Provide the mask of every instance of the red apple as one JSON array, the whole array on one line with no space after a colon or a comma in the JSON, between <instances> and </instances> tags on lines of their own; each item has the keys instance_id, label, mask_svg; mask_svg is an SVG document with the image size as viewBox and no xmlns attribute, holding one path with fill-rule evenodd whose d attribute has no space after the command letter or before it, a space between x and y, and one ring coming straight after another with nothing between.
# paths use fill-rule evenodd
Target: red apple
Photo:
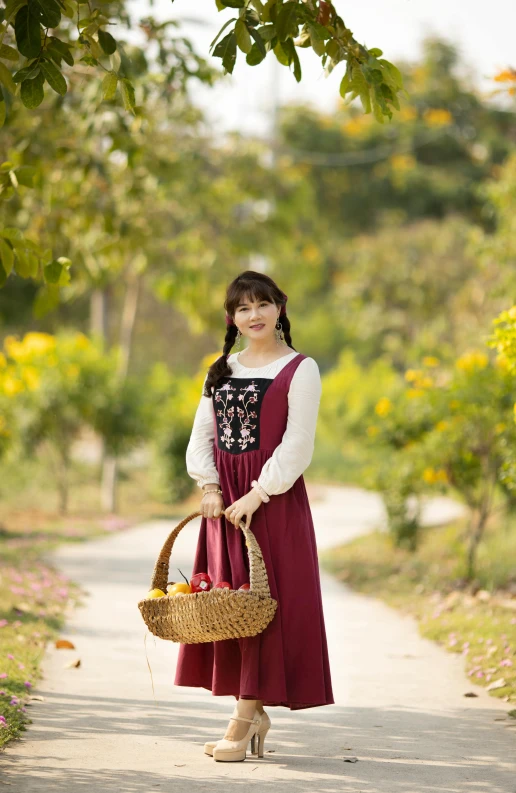
<instances>
[{"instance_id":1,"label":"red apple","mask_svg":"<svg viewBox=\"0 0 516 793\"><path fill-rule=\"evenodd\" d=\"M210 590L212 587L212 582L211 578L206 572L201 572L194 575L189 582L193 593L196 592L201 592Z\"/></svg>"},{"instance_id":2,"label":"red apple","mask_svg":"<svg viewBox=\"0 0 516 793\"><path fill-rule=\"evenodd\" d=\"M239 590L248 590L250 589L250 585L249 583L245 583L239 587Z\"/></svg>"},{"instance_id":3,"label":"red apple","mask_svg":"<svg viewBox=\"0 0 516 793\"><path fill-rule=\"evenodd\" d=\"M212 587L215 588L224 588L231 589L231 584L226 581L222 581L217 583Z\"/></svg>"}]
</instances>

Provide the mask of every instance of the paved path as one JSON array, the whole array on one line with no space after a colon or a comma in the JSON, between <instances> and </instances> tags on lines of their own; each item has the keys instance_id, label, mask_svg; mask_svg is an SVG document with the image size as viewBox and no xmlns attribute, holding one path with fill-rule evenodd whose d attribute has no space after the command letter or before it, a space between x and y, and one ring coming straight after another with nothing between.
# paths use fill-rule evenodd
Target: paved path
<instances>
[{"instance_id":1,"label":"paved path","mask_svg":"<svg viewBox=\"0 0 516 793\"><path fill-rule=\"evenodd\" d=\"M272 721L263 759L228 764L218 763L203 753L203 741L222 737L235 699L214 697L209 690L172 686L178 645L148 636L147 645L157 703L153 698L144 645L145 627L136 604L147 589L156 556L173 523L154 522L81 546L62 546L54 557L64 571L82 583L89 593L84 605L71 614L63 636L74 641L77 651L49 649L44 662L44 679L35 693L46 698L31 707L32 724L22 740L11 744L0 757L0 787L13 793L148 793L155 790L177 793L238 790L243 783L267 792L280 781L288 793L516 793L516 721L504 717L510 706L491 697L465 677L462 658L419 636L415 621L372 598L357 594L325 573L321 573L335 705L293 712L283 708L268 708ZM360 526L366 532L376 520L377 502L355 490L328 488L324 500L312 497L319 547L347 538ZM179 566L187 574L193 558L199 521L195 519L184 528L174 546L171 573ZM65 662L80 656L80 668L64 668ZM479 698L464 698L464 692L474 690ZM447 506L443 501L437 510L441 518ZM346 762L347 757L359 758L356 763Z\"/></svg>"}]
</instances>

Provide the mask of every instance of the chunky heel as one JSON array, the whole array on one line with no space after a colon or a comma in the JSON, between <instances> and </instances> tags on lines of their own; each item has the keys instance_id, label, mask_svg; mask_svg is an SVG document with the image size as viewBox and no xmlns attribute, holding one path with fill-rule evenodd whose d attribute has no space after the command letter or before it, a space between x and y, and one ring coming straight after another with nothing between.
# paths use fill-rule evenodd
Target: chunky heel
<instances>
[{"instance_id":1,"label":"chunky heel","mask_svg":"<svg viewBox=\"0 0 516 793\"><path fill-rule=\"evenodd\" d=\"M264 743L265 737L270 729L271 723L268 716L265 712L261 714L261 724L259 730L251 737L251 754L256 755L259 757L263 757L264 751Z\"/></svg>"}]
</instances>

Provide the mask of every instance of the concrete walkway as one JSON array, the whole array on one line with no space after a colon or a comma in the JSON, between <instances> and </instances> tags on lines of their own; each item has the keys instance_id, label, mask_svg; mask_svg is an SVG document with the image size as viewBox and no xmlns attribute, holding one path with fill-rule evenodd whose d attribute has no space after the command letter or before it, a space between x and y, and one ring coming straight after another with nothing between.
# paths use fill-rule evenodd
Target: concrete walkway
<instances>
[{"instance_id":1,"label":"concrete walkway","mask_svg":"<svg viewBox=\"0 0 516 793\"><path fill-rule=\"evenodd\" d=\"M85 545L60 547L54 558L64 572L81 582L89 593L84 605L70 615L63 637L73 640L77 650L49 649L44 662L44 680L34 693L45 699L30 706L33 723L23 739L10 745L0 757L0 786L15 793L119 793L225 791L254 783L261 792L283 782L283 793L516 793L516 721L505 716L511 705L496 700L465 677L463 659L420 637L415 622L374 599L357 594L325 573L321 573L335 705L293 712L281 707L268 709L273 724L265 743L265 758L237 763L219 763L203 753L203 741L222 737L235 699L215 697L206 690L172 686L178 645L148 635L146 645L154 681L155 703L143 640L147 632L136 603L145 594L159 549L174 523L154 522ZM344 540L358 530L368 531L378 518L378 503L367 494L344 488L314 489L312 506L320 548ZM177 539L171 562L171 577L189 573L197 539L198 518L187 525ZM74 657L82 660L79 668L63 668ZM442 519L449 504L441 501L436 517ZM478 698L464 698L467 691L476 691Z\"/></svg>"}]
</instances>

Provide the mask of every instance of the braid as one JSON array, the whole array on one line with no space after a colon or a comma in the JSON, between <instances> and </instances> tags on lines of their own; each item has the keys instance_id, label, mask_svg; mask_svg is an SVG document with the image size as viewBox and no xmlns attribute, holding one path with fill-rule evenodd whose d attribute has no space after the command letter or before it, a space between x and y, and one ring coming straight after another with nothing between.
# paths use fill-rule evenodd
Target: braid
<instances>
[{"instance_id":1,"label":"braid","mask_svg":"<svg viewBox=\"0 0 516 793\"><path fill-rule=\"evenodd\" d=\"M211 366L208 373L203 394L208 397L212 397L212 387L216 388L219 382L223 377L232 375L232 371L227 362L227 357L235 343L238 330L237 325L228 325L223 348L223 353Z\"/></svg>"},{"instance_id":2,"label":"braid","mask_svg":"<svg viewBox=\"0 0 516 793\"><path fill-rule=\"evenodd\" d=\"M290 331L290 321L287 315L280 315L279 320L282 326L285 340L289 347L295 350L293 346Z\"/></svg>"}]
</instances>

